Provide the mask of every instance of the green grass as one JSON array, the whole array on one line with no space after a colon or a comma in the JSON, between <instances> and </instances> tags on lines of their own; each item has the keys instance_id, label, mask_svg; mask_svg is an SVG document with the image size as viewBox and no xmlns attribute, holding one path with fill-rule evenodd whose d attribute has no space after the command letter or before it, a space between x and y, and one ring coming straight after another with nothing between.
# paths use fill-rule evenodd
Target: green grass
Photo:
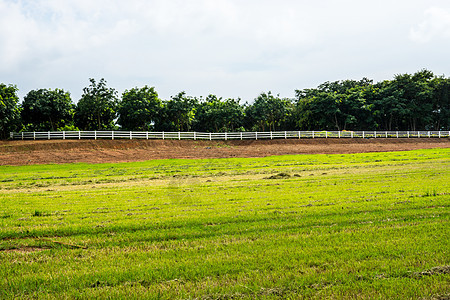
<instances>
[{"instance_id":1,"label":"green grass","mask_svg":"<svg viewBox=\"0 0 450 300\"><path fill-rule=\"evenodd\" d=\"M159 160L137 163L42 165L16 167L0 166L0 299L59 298L241 299L356 298L360 299L387 298L405 299L450 297L450 224L449 220L450 192L450 149L432 149L405 152L338 155L312 155L278 156L265 158L194 160Z\"/></svg>"}]
</instances>

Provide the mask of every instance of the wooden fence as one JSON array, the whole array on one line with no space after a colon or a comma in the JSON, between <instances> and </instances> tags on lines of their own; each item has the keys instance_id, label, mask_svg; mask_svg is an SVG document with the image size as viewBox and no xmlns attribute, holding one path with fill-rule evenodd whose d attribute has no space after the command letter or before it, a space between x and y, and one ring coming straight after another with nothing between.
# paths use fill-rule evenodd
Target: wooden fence
<instances>
[{"instance_id":1,"label":"wooden fence","mask_svg":"<svg viewBox=\"0 0 450 300\"><path fill-rule=\"evenodd\" d=\"M156 132L134 131L49 131L47 132L30 132L10 133L10 138L16 140L20 139L24 140L61 139L151 139L192 140L240 140L249 139L253 140L264 139L282 139L323 138L450 138L450 131L284 131L262 132L231 132L215 133L193 132Z\"/></svg>"}]
</instances>

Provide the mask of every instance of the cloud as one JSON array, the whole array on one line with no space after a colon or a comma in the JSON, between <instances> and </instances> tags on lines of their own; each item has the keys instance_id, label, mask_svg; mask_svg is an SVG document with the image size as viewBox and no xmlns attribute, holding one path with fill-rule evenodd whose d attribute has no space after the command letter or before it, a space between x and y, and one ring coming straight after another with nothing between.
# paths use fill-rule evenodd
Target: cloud
<instances>
[{"instance_id":1,"label":"cloud","mask_svg":"<svg viewBox=\"0 0 450 300\"><path fill-rule=\"evenodd\" d=\"M107 79L109 84L121 91L135 86L154 85L161 96L167 98L183 89L196 96L219 92L224 97L240 97L250 101L262 91L269 90L290 97L294 90L313 86L328 80L355 79L376 74L378 79L387 79L394 74L438 66L442 69L450 68L444 53L438 53L434 45L446 48L442 39L448 35L448 0L382 0L376 1L342 0L303 1L293 0L188 0L19 0L0 0L0 82L15 83L24 94L31 89L48 87L69 89L76 101L90 77ZM423 40L428 47L424 52Z\"/></svg>"},{"instance_id":2,"label":"cloud","mask_svg":"<svg viewBox=\"0 0 450 300\"><path fill-rule=\"evenodd\" d=\"M425 43L429 42L433 40L444 39L450 39L450 12L444 9L437 7L431 7L424 12L425 19L419 24L410 30L410 38L414 41L420 43Z\"/></svg>"}]
</instances>

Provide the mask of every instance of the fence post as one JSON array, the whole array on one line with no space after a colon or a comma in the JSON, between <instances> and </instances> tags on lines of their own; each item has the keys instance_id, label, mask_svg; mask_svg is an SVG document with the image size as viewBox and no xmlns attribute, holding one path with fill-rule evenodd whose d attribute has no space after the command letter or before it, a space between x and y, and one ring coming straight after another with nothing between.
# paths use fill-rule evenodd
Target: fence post
<instances>
[{"instance_id":1,"label":"fence post","mask_svg":"<svg viewBox=\"0 0 450 300\"><path fill-rule=\"evenodd\" d=\"M410 133L411 132L407 131L407 137L410 138Z\"/></svg>"},{"instance_id":2,"label":"fence post","mask_svg":"<svg viewBox=\"0 0 450 300\"><path fill-rule=\"evenodd\" d=\"M94 135L96 141L97 138L97 131L94 131Z\"/></svg>"},{"instance_id":3,"label":"fence post","mask_svg":"<svg viewBox=\"0 0 450 300\"><path fill-rule=\"evenodd\" d=\"M129 133L130 141L132 138L132 131L130 131Z\"/></svg>"},{"instance_id":4,"label":"fence post","mask_svg":"<svg viewBox=\"0 0 450 300\"><path fill-rule=\"evenodd\" d=\"M209 135L209 139L211 142L212 138L212 133L210 131Z\"/></svg>"},{"instance_id":5,"label":"fence post","mask_svg":"<svg viewBox=\"0 0 450 300\"><path fill-rule=\"evenodd\" d=\"M285 139L287 139L287 131L285 131Z\"/></svg>"},{"instance_id":6,"label":"fence post","mask_svg":"<svg viewBox=\"0 0 450 300\"><path fill-rule=\"evenodd\" d=\"M258 137L258 132L255 132L255 138L257 141Z\"/></svg>"},{"instance_id":7,"label":"fence post","mask_svg":"<svg viewBox=\"0 0 450 300\"><path fill-rule=\"evenodd\" d=\"M341 138L341 131L338 131L338 138Z\"/></svg>"},{"instance_id":8,"label":"fence post","mask_svg":"<svg viewBox=\"0 0 450 300\"><path fill-rule=\"evenodd\" d=\"M396 137L399 138L399 135L397 130L396 133Z\"/></svg>"},{"instance_id":9,"label":"fence post","mask_svg":"<svg viewBox=\"0 0 450 300\"><path fill-rule=\"evenodd\" d=\"M387 139L388 137L388 132L386 130L385 135Z\"/></svg>"},{"instance_id":10,"label":"fence post","mask_svg":"<svg viewBox=\"0 0 450 300\"><path fill-rule=\"evenodd\" d=\"M196 140L196 132L195 131L193 132L194 140Z\"/></svg>"},{"instance_id":11,"label":"fence post","mask_svg":"<svg viewBox=\"0 0 450 300\"><path fill-rule=\"evenodd\" d=\"M48 131L48 140L50 140L50 131Z\"/></svg>"},{"instance_id":12,"label":"fence post","mask_svg":"<svg viewBox=\"0 0 450 300\"><path fill-rule=\"evenodd\" d=\"M149 137L149 133L150 132L146 131L146 138L148 141Z\"/></svg>"},{"instance_id":13,"label":"fence post","mask_svg":"<svg viewBox=\"0 0 450 300\"><path fill-rule=\"evenodd\" d=\"M354 136L354 132L352 130L351 132L351 138L353 139Z\"/></svg>"},{"instance_id":14,"label":"fence post","mask_svg":"<svg viewBox=\"0 0 450 300\"><path fill-rule=\"evenodd\" d=\"M81 131L78 131L78 137L80 141L81 138Z\"/></svg>"},{"instance_id":15,"label":"fence post","mask_svg":"<svg viewBox=\"0 0 450 300\"><path fill-rule=\"evenodd\" d=\"M162 139L164 140L165 139L165 135L163 130L162 135Z\"/></svg>"},{"instance_id":16,"label":"fence post","mask_svg":"<svg viewBox=\"0 0 450 300\"><path fill-rule=\"evenodd\" d=\"M313 130L312 133L312 138L315 138L315 135Z\"/></svg>"},{"instance_id":17,"label":"fence post","mask_svg":"<svg viewBox=\"0 0 450 300\"><path fill-rule=\"evenodd\" d=\"M227 140L227 132L225 132L225 140Z\"/></svg>"},{"instance_id":18,"label":"fence post","mask_svg":"<svg viewBox=\"0 0 450 300\"><path fill-rule=\"evenodd\" d=\"M273 139L272 131L270 131L270 138Z\"/></svg>"},{"instance_id":19,"label":"fence post","mask_svg":"<svg viewBox=\"0 0 450 300\"><path fill-rule=\"evenodd\" d=\"M24 139L24 135L22 131L21 135L22 141Z\"/></svg>"},{"instance_id":20,"label":"fence post","mask_svg":"<svg viewBox=\"0 0 450 300\"><path fill-rule=\"evenodd\" d=\"M420 131L418 131L418 138L420 138Z\"/></svg>"},{"instance_id":21,"label":"fence post","mask_svg":"<svg viewBox=\"0 0 450 300\"><path fill-rule=\"evenodd\" d=\"M432 137L430 135L430 131L426 132L428 133L428 138Z\"/></svg>"},{"instance_id":22,"label":"fence post","mask_svg":"<svg viewBox=\"0 0 450 300\"><path fill-rule=\"evenodd\" d=\"M299 139L301 139L301 131L299 131Z\"/></svg>"},{"instance_id":23,"label":"fence post","mask_svg":"<svg viewBox=\"0 0 450 300\"><path fill-rule=\"evenodd\" d=\"M114 131L112 131L111 134L112 140L114 140Z\"/></svg>"},{"instance_id":24,"label":"fence post","mask_svg":"<svg viewBox=\"0 0 450 300\"><path fill-rule=\"evenodd\" d=\"M65 131L63 131L63 140L65 140Z\"/></svg>"},{"instance_id":25,"label":"fence post","mask_svg":"<svg viewBox=\"0 0 450 300\"><path fill-rule=\"evenodd\" d=\"M377 134L375 130L374 133L374 138L377 138Z\"/></svg>"},{"instance_id":26,"label":"fence post","mask_svg":"<svg viewBox=\"0 0 450 300\"><path fill-rule=\"evenodd\" d=\"M181 132L179 130L178 135L178 139L181 140Z\"/></svg>"},{"instance_id":27,"label":"fence post","mask_svg":"<svg viewBox=\"0 0 450 300\"><path fill-rule=\"evenodd\" d=\"M35 133L37 132L33 131L33 137L34 141L36 138Z\"/></svg>"},{"instance_id":28,"label":"fence post","mask_svg":"<svg viewBox=\"0 0 450 300\"><path fill-rule=\"evenodd\" d=\"M240 134L240 138L242 141L243 137L243 134L241 130Z\"/></svg>"},{"instance_id":29,"label":"fence post","mask_svg":"<svg viewBox=\"0 0 450 300\"><path fill-rule=\"evenodd\" d=\"M441 131L439 131L438 134L439 138L441 138Z\"/></svg>"},{"instance_id":30,"label":"fence post","mask_svg":"<svg viewBox=\"0 0 450 300\"><path fill-rule=\"evenodd\" d=\"M365 132L363 130L362 135L363 140L365 137Z\"/></svg>"}]
</instances>

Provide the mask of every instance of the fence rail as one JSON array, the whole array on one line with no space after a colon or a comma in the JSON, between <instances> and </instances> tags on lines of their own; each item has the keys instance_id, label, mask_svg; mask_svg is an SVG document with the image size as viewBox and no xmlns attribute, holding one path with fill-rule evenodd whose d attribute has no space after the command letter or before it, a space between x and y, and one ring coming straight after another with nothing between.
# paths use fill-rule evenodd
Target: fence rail
<instances>
[{"instance_id":1,"label":"fence rail","mask_svg":"<svg viewBox=\"0 0 450 300\"><path fill-rule=\"evenodd\" d=\"M10 139L34 140L51 139L142 139L201 140L240 140L249 139L253 140L264 139L282 139L323 138L450 138L450 131L284 131L262 132L230 132L216 133L194 132L157 132L135 131L49 131L47 132L30 132L10 133Z\"/></svg>"}]
</instances>

